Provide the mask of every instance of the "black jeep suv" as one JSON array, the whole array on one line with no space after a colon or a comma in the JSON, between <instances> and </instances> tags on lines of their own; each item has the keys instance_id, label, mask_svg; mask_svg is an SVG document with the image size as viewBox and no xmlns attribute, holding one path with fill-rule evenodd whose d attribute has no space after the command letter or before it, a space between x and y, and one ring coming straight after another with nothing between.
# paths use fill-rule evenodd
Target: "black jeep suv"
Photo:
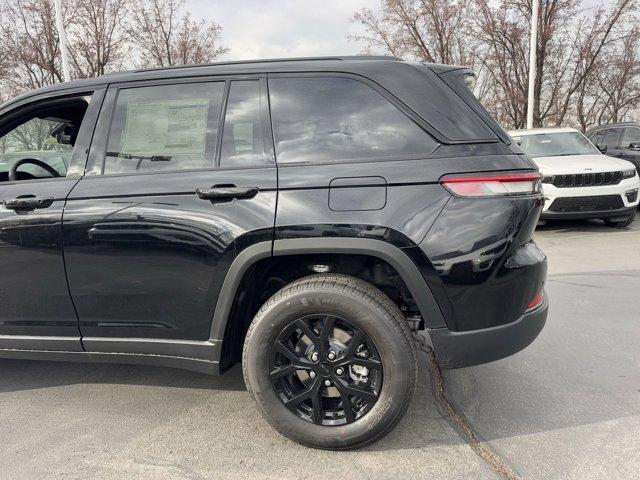
<instances>
[{"instance_id":1,"label":"black jeep suv","mask_svg":"<svg viewBox=\"0 0 640 480\"><path fill-rule=\"evenodd\" d=\"M543 290L547 259L531 240L543 203L539 173L466 88L470 71L457 67L407 63L391 57L341 57L228 63L119 73L42 88L0 106L0 302L0 356L6 358L141 363L220 373L242 360L245 382L265 417L278 431L310 447L345 449L361 446L379 439L397 424L411 400L416 382L416 335L427 339L444 369L468 366L509 356L531 343L544 326L548 306Z\"/></svg>"},{"instance_id":2,"label":"black jeep suv","mask_svg":"<svg viewBox=\"0 0 640 480\"><path fill-rule=\"evenodd\" d=\"M623 122L612 124L595 126L587 132L587 136L596 146L600 151L610 156L618 157L633 163L636 169L640 169L640 123L634 122Z\"/></svg>"}]
</instances>

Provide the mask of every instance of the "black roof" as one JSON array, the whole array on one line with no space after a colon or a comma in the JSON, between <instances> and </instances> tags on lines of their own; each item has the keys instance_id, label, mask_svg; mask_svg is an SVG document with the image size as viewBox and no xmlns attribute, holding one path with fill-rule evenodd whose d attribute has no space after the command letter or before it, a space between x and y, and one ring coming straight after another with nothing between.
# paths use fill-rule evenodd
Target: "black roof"
<instances>
[{"instance_id":1,"label":"black roof","mask_svg":"<svg viewBox=\"0 0 640 480\"><path fill-rule=\"evenodd\" d=\"M587 131L589 133L608 128L616 127L620 127L631 126L640 127L640 122L617 122L619 123L615 123L599 125L589 128Z\"/></svg>"},{"instance_id":2,"label":"black roof","mask_svg":"<svg viewBox=\"0 0 640 480\"><path fill-rule=\"evenodd\" d=\"M213 66L244 65L254 64L261 65L274 63L297 62L295 63L308 62L339 61L360 61L383 60L402 61L401 58L392 56L361 55L357 56L315 57L299 57L285 58L263 59L257 59L230 61L216 62L200 64L183 65L137 69L118 72L106 75L111 75L121 73L134 73L156 71L162 71L176 69L183 69Z\"/></svg>"},{"instance_id":3,"label":"black roof","mask_svg":"<svg viewBox=\"0 0 640 480\"><path fill-rule=\"evenodd\" d=\"M147 80L236 75L244 74L326 72L356 75L380 86L423 119L436 139L442 143L464 143L482 141L497 141L502 137L500 128L488 115L478 114L482 108L475 98L461 98L460 93L454 93L449 85L442 81L444 77L465 68L447 65L423 64L406 62L396 57L386 56L339 56L238 61L115 72L106 75L47 86L24 94L0 106L0 115L14 104L36 96L51 93L82 93L84 88L88 91L114 83Z\"/></svg>"},{"instance_id":4,"label":"black roof","mask_svg":"<svg viewBox=\"0 0 640 480\"><path fill-rule=\"evenodd\" d=\"M359 56L313 57L266 59L218 62L203 64L184 65L120 71L110 73L96 77L80 79L50 85L33 90L12 99L0 106L0 110L4 107L27 96L31 96L49 92L86 87L91 88L101 85L119 82L168 78L215 75L248 74L259 72L288 72L295 71L299 72L312 71L352 71L353 67L367 63L387 64L391 62L403 62L401 58L390 56L374 56L363 55Z\"/></svg>"}]
</instances>

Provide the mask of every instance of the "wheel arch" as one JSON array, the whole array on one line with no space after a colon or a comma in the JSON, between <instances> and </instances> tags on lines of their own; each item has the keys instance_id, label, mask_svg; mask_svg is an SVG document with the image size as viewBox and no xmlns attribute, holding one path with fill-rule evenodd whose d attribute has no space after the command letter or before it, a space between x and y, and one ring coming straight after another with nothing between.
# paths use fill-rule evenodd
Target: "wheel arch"
<instances>
[{"instance_id":1,"label":"wheel arch","mask_svg":"<svg viewBox=\"0 0 640 480\"><path fill-rule=\"evenodd\" d=\"M242 251L232 263L224 279L216 305L211 328L210 338L220 345L219 351L221 372L225 370L235 363L224 364L225 351L234 340L228 335L234 319L234 306L243 303L238 297L244 290L244 285L253 267L266 260L281 257L301 257L311 255L350 255L376 258L392 267L405 285L427 327L436 328L446 326L445 319L427 282L416 265L402 249L382 240L357 238L301 238L277 240L273 242L262 242L251 246Z\"/></svg>"}]
</instances>

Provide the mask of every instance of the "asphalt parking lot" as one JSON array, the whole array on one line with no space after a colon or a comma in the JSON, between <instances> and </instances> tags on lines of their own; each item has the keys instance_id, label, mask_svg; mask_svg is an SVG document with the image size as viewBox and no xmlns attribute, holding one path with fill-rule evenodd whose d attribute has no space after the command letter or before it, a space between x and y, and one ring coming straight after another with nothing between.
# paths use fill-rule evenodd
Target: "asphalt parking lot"
<instances>
[{"instance_id":1,"label":"asphalt parking lot","mask_svg":"<svg viewBox=\"0 0 640 480\"><path fill-rule=\"evenodd\" d=\"M433 396L434 373L423 353L419 389L408 414L395 431L375 445L356 452L323 452L299 446L276 434L260 416L243 383L239 367L220 378L164 368L0 360L0 478L276 478L283 479L392 478L415 479L440 478L502 478L448 415L441 400ZM549 257L548 291L552 304L547 326L533 345L512 357L491 364L444 373L446 399L486 451L507 471L521 478L542 479L640 478L640 275L640 220L626 230L614 230L592 221L552 224L537 231L536 240Z\"/></svg>"}]
</instances>

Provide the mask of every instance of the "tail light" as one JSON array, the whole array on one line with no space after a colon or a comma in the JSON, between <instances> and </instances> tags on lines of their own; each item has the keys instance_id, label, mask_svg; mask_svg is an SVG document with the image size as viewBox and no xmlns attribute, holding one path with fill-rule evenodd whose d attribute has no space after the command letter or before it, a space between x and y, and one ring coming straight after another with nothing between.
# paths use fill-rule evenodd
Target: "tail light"
<instances>
[{"instance_id":1,"label":"tail light","mask_svg":"<svg viewBox=\"0 0 640 480\"><path fill-rule=\"evenodd\" d=\"M541 183L542 175L538 172L528 171L530 172L504 172L454 175L446 175L440 179L440 183L452 193L455 195L465 197L480 197L513 196L538 194L542 192Z\"/></svg>"},{"instance_id":2,"label":"tail light","mask_svg":"<svg viewBox=\"0 0 640 480\"><path fill-rule=\"evenodd\" d=\"M542 304L542 303L544 299L544 291L541 290L539 293L534 296L532 300L528 303L526 312L533 310Z\"/></svg>"}]
</instances>

